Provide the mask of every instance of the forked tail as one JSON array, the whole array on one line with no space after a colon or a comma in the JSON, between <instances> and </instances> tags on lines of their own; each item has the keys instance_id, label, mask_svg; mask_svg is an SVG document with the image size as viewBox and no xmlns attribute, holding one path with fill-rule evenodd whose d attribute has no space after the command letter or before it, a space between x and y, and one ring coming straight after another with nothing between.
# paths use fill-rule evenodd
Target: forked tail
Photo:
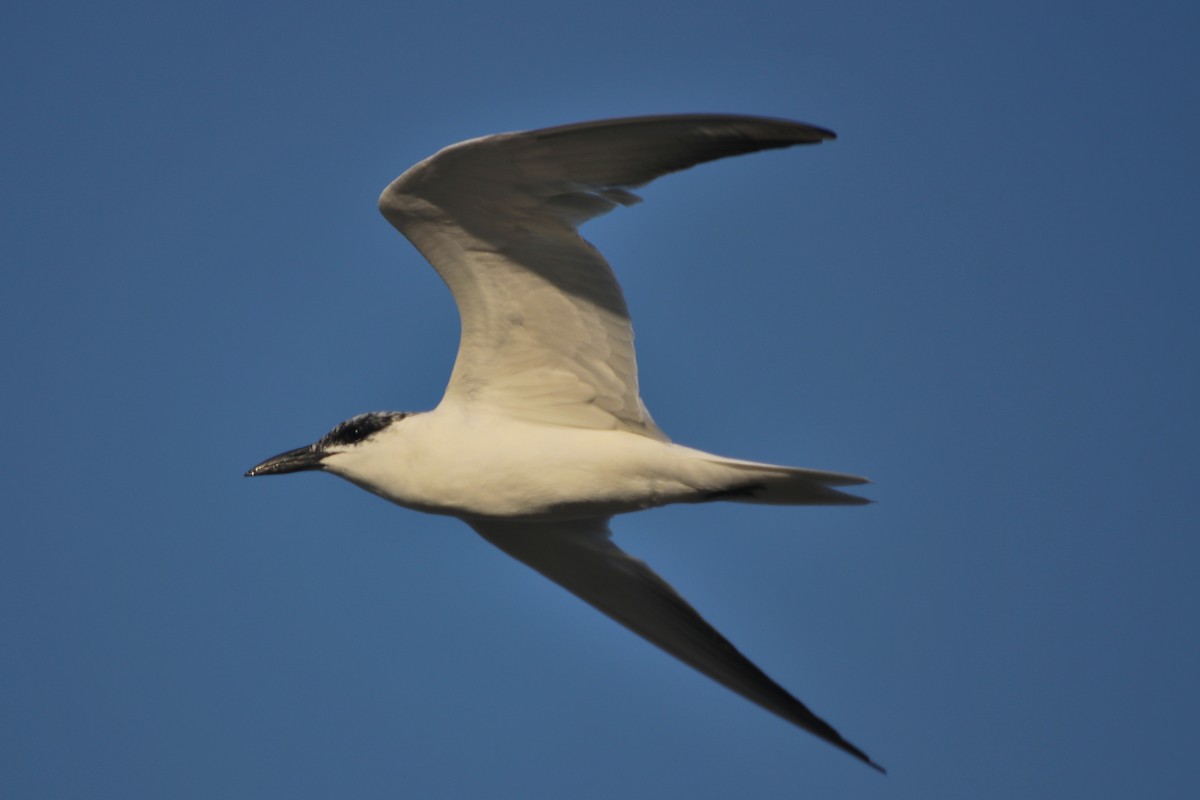
<instances>
[{"instance_id":1,"label":"forked tail","mask_svg":"<svg viewBox=\"0 0 1200 800\"><path fill-rule=\"evenodd\" d=\"M726 501L783 505L864 505L874 501L841 491L837 487L855 486L870 483L866 478L846 473L766 464L708 455L711 461L728 468L729 487L716 490L703 497L701 501Z\"/></svg>"}]
</instances>

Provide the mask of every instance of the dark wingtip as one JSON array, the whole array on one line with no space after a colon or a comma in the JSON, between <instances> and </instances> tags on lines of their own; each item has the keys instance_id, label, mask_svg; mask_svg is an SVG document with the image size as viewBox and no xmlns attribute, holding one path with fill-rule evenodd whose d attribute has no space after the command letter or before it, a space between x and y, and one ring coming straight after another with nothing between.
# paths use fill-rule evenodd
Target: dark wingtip
<instances>
[{"instance_id":1,"label":"dark wingtip","mask_svg":"<svg viewBox=\"0 0 1200 800\"><path fill-rule=\"evenodd\" d=\"M887 775L887 769L875 762L864 752L854 745L839 736L839 741L830 741L837 746L855 757L867 765L881 774Z\"/></svg>"}]
</instances>

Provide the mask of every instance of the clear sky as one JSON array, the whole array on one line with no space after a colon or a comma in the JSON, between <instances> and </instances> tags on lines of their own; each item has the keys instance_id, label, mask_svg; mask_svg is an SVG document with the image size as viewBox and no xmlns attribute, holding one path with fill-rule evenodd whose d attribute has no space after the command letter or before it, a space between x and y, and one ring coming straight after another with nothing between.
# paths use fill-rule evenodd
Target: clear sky
<instances>
[{"instance_id":1,"label":"clear sky","mask_svg":"<svg viewBox=\"0 0 1200 800\"><path fill-rule=\"evenodd\" d=\"M1197 483L1200 7L1194 2L506 2L50 2L10 4L0 14L3 165L0 333L4 530L0 537L0 796L7 798L919 798L1185 797L1194 792L1200 664ZM461 523L400 510L326 475L245 481L244 470L362 410L431 408L439 399L457 344L457 316L439 279L374 210L379 191L405 168L447 144L473 136L605 117L687 111L742 112L794 118L835 129L838 142L727 160L664 179L641 192L648 201L586 227L623 279L637 329L644 399L675 440L728 455L868 474L875 506L826 510L715 505L662 510L615 521L618 543L649 562L764 669L887 768L886 778L690 671L479 540Z\"/></svg>"}]
</instances>

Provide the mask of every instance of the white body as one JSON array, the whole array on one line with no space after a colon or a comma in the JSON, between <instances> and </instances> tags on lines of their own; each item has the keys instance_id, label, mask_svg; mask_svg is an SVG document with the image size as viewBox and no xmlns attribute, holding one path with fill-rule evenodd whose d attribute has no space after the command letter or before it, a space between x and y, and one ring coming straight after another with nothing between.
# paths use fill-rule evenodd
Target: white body
<instances>
[{"instance_id":1,"label":"white body","mask_svg":"<svg viewBox=\"0 0 1200 800\"><path fill-rule=\"evenodd\" d=\"M495 518L544 521L607 517L673 503L702 501L757 485L758 497L748 493L739 500L782 503L765 490L789 476L792 481L799 475L826 485L862 482L854 476L737 461L618 429L596 429L536 424L484 409L443 402L435 411L411 416L373 436L370 447L330 453L324 460L324 468L394 503L415 510L470 519Z\"/></svg>"}]
</instances>

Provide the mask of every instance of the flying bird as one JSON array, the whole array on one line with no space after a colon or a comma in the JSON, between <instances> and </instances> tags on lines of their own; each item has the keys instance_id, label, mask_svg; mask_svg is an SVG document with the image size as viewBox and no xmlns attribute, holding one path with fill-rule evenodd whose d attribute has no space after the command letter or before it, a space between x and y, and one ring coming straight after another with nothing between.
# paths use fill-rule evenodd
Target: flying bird
<instances>
[{"instance_id":1,"label":"flying bird","mask_svg":"<svg viewBox=\"0 0 1200 800\"><path fill-rule=\"evenodd\" d=\"M836 138L829 130L788 120L732 115L670 115L606 120L476 138L450 146L410 168L383 191L378 203L383 216L417 247L451 289L461 318L461 340L444 398L432 412L367 412L340 423L315 443L269 458L245 473L250 477L313 470L328 471L405 508L460 518L485 539L668 653L769 711L882 771L881 767L746 658L653 570L612 543L609 525L612 516L675 503L723 501L788 505L855 505L870 502L841 490L868 481L855 475L727 458L672 443L652 419L640 397L631 322L620 286L604 257L577 232L582 222L639 200L633 191L663 175L715 159Z\"/></svg>"}]
</instances>

